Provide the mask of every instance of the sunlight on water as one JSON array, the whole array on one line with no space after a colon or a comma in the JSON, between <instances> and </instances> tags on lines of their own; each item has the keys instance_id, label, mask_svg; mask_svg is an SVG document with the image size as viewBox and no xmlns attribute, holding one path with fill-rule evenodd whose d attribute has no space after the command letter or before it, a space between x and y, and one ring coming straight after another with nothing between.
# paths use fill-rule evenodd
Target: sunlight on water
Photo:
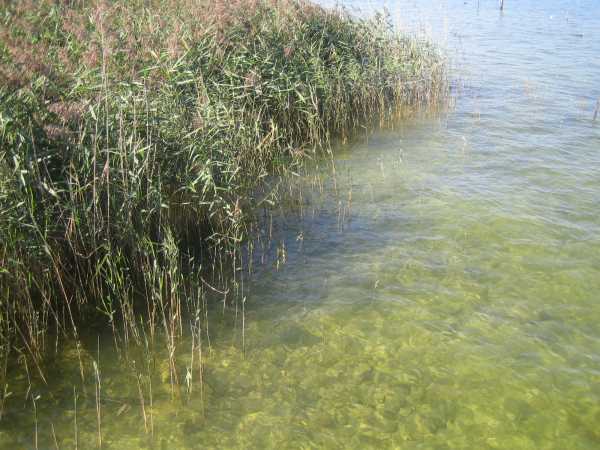
<instances>
[{"instance_id":1,"label":"sunlight on water","mask_svg":"<svg viewBox=\"0 0 600 450\"><path fill-rule=\"evenodd\" d=\"M368 135L335 150L336 182L327 177L322 197L309 204L318 214L280 220L277 236L285 243L287 263L279 269L260 267L248 288L243 351L240 318L215 311L210 323L211 350L205 349L204 389L186 401L170 399L188 396L170 392L167 358L119 362L108 337L101 342L103 448L212 448L591 449L600 447L600 123L592 120L595 102L600 96L600 9L594 1L506 1L503 15L494 0L401 2L346 2L351 7L387 6L395 20L413 30L423 30L446 45L458 72L456 109L443 117L410 119L397 129ZM7 412L0 429L0 449L33 448L36 417L40 448L54 448L51 424L63 448L92 448L96 445L97 421L93 382L74 393L80 370L76 348L65 348L48 374L49 388L40 387L35 413L30 404ZM140 406L140 383L131 367L151 366L153 403ZM90 362L99 345L94 334L85 345L84 371L94 373ZM182 379L191 357L185 342L179 346ZM24 373L13 390L28 384ZM340 205L352 214L339 217Z\"/></svg>"}]
</instances>

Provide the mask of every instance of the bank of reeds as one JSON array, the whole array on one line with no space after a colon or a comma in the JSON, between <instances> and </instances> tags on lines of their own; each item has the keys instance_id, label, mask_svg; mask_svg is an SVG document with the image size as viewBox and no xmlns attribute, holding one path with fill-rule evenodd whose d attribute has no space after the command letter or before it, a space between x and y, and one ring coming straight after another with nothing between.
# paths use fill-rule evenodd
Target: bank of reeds
<instances>
[{"instance_id":1,"label":"bank of reeds","mask_svg":"<svg viewBox=\"0 0 600 450\"><path fill-rule=\"evenodd\" d=\"M6 1L0 7L0 330L3 359L11 347L35 360L44 353L47 331L76 336L79 325L104 316L121 340L149 338L138 328L141 316L151 332L163 329L171 346L181 329L185 297L195 298L202 289L226 292L223 282L246 236L249 217L264 198L254 198L262 180L299 164L304 157L373 117L386 117L403 107L433 102L445 90L444 69L439 54L429 45L395 33L384 15L368 21L295 0L63 0Z\"/></svg>"}]
</instances>

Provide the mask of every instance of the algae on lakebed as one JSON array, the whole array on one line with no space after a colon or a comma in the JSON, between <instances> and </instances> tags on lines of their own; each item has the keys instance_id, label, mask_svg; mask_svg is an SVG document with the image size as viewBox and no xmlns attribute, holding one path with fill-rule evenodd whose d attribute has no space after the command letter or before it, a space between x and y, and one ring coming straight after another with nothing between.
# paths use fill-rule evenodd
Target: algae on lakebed
<instances>
[{"instance_id":1,"label":"algae on lakebed","mask_svg":"<svg viewBox=\"0 0 600 450\"><path fill-rule=\"evenodd\" d=\"M169 384L156 379L153 408L154 439L140 432L143 421L135 395L136 381L109 353L101 353L102 381L116 388L106 394L133 407L116 418L120 404L103 404L103 442L107 447L136 448L161 444L167 448L475 448L593 448L600 407L594 399L598 394L598 341L594 334L599 312L590 306L591 296L600 289L600 279L594 276L600 242L583 247L552 225L503 217L501 210L477 201L465 202L453 193L424 191L413 186L395 198L389 197L378 204L383 210L400 201L403 226L370 214L371 203L363 203L357 195L352 223L340 234L335 216L319 215L316 228L305 227L302 246L295 240L298 224L291 223L287 229L289 265L254 280L246 306L245 352L241 344L241 326L233 327L231 314L213 311L211 349L205 356L203 393L181 403L170 399ZM43 394L38 406L44 432L51 416L58 433L68 434L72 428L72 414L45 415ZM92 439L95 427L93 397L80 406L80 426ZM536 240L566 238L563 247L524 245L533 226ZM352 183L355 187L375 178L361 162ZM185 353L191 346L184 339L178 360L182 374L189 360ZM424 169L409 155L403 171ZM369 147L355 146L356 163ZM377 231L371 239L364 239L364 227ZM437 208L424 208L430 195ZM71 351L71 369L77 373L77 363ZM397 238L408 233L416 237L411 240ZM329 238L322 239L322 229L329 229ZM560 270L564 264L579 270ZM338 180L338 189L348 187Z\"/></svg>"}]
</instances>

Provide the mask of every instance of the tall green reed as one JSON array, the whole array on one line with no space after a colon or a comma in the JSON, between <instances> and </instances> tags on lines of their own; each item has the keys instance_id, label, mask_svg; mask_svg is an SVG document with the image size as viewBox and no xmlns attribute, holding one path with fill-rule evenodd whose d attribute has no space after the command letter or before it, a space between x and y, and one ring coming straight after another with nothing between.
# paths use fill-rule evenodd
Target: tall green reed
<instances>
[{"instance_id":1,"label":"tall green reed","mask_svg":"<svg viewBox=\"0 0 600 450\"><path fill-rule=\"evenodd\" d=\"M189 2L184 0L51 2L7 2L0 9L3 28L0 46L0 326L2 359L14 351L31 360L41 376L48 331L78 341L82 324L101 320L112 328L117 349L133 341L151 348L156 333L161 333L167 344L171 385L179 386L182 381L174 359L187 316L201 348L203 301L188 302L185 298L201 298L208 290L231 302L242 281L237 279L242 244L252 231L253 213L266 199L259 188L273 177L293 173L318 149L327 148L333 138L345 138L361 124L388 120L408 108L436 103L446 91L444 61L432 45L397 33L384 15L365 20L303 2L259 0ZM268 203L277 203L277 195L272 193Z\"/></svg>"}]
</instances>

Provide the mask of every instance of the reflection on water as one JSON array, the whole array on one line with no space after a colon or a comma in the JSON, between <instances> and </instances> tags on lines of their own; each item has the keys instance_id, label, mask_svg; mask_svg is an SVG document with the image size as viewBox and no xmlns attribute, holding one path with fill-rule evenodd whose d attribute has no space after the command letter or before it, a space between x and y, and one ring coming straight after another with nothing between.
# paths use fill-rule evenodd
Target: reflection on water
<instances>
[{"instance_id":1,"label":"reflection on water","mask_svg":"<svg viewBox=\"0 0 600 450\"><path fill-rule=\"evenodd\" d=\"M600 8L594 0L506 1L503 15L497 9L497 1L405 0L398 2L346 2L350 7L388 6L394 19L413 30L424 29L448 47L461 80L456 109L445 117L412 119L395 130L377 133L336 149L336 184L327 179L317 214L285 221L278 233L286 247L287 264L278 271L262 268L247 290L243 352L240 319L218 313L210 320L211 352L206 349L203 392L191 396L170 392L168 368L161 359L123 363L110 351L100 352L102 433L104 448L419 448L592 449L600 445L600 123L592 121L600 80ZM93 378L86 390L80 386L77 350L66 348L48 374L50 389L40 387L35 411L30 402L9 411L0 426L0 448L33 448L36 422L39 448L53 448L55 434L61 448L96 446L98 417ZM179 346L182 377L191 358L185 341ZM339 205L351 210L340 232ZM153 374L141 381L132 367ZM92 354L98 346L94 336L86 346ZM111 348L109 337L99 347Z\"/></svg>"}]
</instances>

